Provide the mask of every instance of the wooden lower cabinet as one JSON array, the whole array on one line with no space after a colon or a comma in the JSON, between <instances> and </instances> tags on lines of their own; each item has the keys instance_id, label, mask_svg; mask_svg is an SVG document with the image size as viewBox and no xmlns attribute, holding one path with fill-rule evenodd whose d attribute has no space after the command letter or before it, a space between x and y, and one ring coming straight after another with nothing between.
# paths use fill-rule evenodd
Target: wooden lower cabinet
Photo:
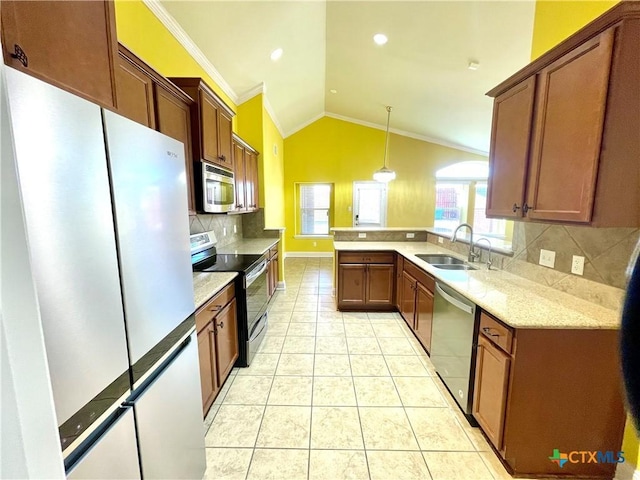
<instances>
[{"instance_id":1,"label":"wooden lower cabinet","mask_svg":"<svg viewBox=\"0 0 640 480\"><path fill-rule=\"evenodd\" d=\"M237 311L235 297L214 319L215 347L218 385L221 385L228 376L238 357L239 353L237 325Z\"/></svg>"},{"instance_id":2,"label":"wooden lower cabinet","mask_svg":"<svg viewBox=\"0 0 640 480\"><path fill-rule=\"evenodd\" d=\"M402 301L402 279L403 273L404 257L398 254L396 257L396 267L395 290L395 305L398 311L402 310L401 309Z\"/></svg>"},{"instance_id":3,"label":"wooden lower cabinet","mask_svg":"<svg viewBox=\"0 0 640 480\"><path fill-rule=\"evenodd\" d=\"M491 343L484 335L479 335L476 360L476 367L473 409L473 415L480 425L484 432L498 450L502 449L503 431L506 409L507 393L510 361L510 357Z\"/></svg>"},{"instance_id":4,"label":"wooden lower cabinet","mask_svg":"<svg viewBox=\"0 0 640 480\"><path fill-rule=\"evenodd\" d=\"M276 293L279 276L279 268L278 245L279 241L275 246L271 247L268 252L267 277L268 290L268 294L270 298Z\"/></svg>"},{"instance_id":5,"label":"wooden lower cabinet","mask_svg":"<svg viewBox=\"0 0 640 480\"><path fill-rule=\"evenodd\" d=\"M420 283L416 283L416 305L414 331L419 340L427 351L430 352L431 348L432 325L434 305L434 297L433 293Z\"/></svg>"},{"instance_id":6,"label":"wooden lower cabinet","mask_svg":"<svg viewBox=\"0 0 640 480\"><path fill-rule=\"evenodd\" d=\"M200 375L202 394L202 399L203 409L206 414L214 400L216 394L218 390L218 383L216 371L216 363L214 353L215 349L214 332L213 326L210 322L206 327L197 334L198 344Z\"/></svg>"},{"instance_id":7,"label":"wooden lower cabinet","mask_svg":"<svg viewBox=\"0 0 640 480\"><path fill-rule=\"evenodd\" d=\"M510 472L517 477L539 477L560 476L570 478L612 479L617 463L578 461L579 454L574 455L561 467L548 459L556 450L568 454L573 451L612 452L615 460L621 447L626 417L624 406L618 348L618 331L599 329L511 329L486 313L481 311L476 358L473 415Z\"/></svg>"},{"instance_id":8,"label":"wooden lower cabinet","mask_svg":"<svg viewBox=\"0 0 640 480\"><path fill-rule=\"evenodd\" d=\"M201 307L196 311L196 324L198 343L200 375L202 392L203 410L205 417L238 357L239 353L237 317L237 310L234 284L230 283Z\"/></svg>"},{"instance_id":9,"label":"wooden lower cabinet","mask_svg":"<svg viewBox=\"0 0 640 480\"><path fill-rule=\"evenodd\" d=\"M337 292L338 296L338 310L354 310L358 309L387 311L395 309L395 254L391 252L338 252Z\"/></svg>"},{"instance_id":10,"label":"wooden lower cabinet","mask_svg":"<svg viewBox=\"0 0 640 480\"><path fill-rule=\"evenodd\" d=\"M415 303L416 287L417 281L409 273L402 271L401 289L402 301L401 300L400 311L402 316L408 324L410 328L414 329L415 323Z\"/></svg>"}]
</instances>

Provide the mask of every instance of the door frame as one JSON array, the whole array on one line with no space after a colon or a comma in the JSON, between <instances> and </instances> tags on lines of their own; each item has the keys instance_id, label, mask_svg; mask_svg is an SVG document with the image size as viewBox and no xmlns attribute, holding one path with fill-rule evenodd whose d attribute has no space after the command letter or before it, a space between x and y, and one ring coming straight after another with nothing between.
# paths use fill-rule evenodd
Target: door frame
<instances>
[{"instance_id":1,"label":"door frame","mask_svg":"<svg viewBox=\"0 0 640 480\"><path fill-rule=\"evenodd\" d=\"M385 228L387 225L387 213L388 187L386 183L374 181L353 181L352 193L353 197L352 202L352 226L357 228L355 216L358 210L359 200L357 193L359 185L365 186L366 185L377 185L381 187L382 193L382 201L384 208L381 213L381 228Z\"/></svg>"}]
</instances>

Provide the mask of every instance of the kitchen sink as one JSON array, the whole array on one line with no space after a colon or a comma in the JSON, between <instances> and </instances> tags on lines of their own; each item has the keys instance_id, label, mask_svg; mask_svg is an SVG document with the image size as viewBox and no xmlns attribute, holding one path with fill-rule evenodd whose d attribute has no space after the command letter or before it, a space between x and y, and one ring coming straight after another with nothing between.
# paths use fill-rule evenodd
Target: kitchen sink
<instances>
[{"instance_id":1,"label":"kitchen sink","mask_svg":"<svg viewBox=\"0 0 640 480\"><path fill-rule=\"evenodd\" d=\"M436 264L432 264L432 266L439 269L452 270L476 270L479 268L477 267L466 264L442 264L440 265Z\"/></svg>"},{"instance_id":2,"label":"kitchen sink","mask_svg":"<svg viewBox=\"0 0 640 480\"><path fill-rule=\"evenodd\" d=\"M457 265L464 266L464 260L459 259L455 257L449 255L435 254L420 254L415 255L422 260L435 266L449 265L453 266Z\"/></svg>"}]
</instances>

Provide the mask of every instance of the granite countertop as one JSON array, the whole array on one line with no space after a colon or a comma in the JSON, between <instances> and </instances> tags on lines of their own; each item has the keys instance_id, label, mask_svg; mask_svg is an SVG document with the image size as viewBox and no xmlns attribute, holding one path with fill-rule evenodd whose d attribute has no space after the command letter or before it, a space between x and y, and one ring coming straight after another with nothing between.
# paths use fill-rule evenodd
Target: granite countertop
<instances>
[{"instance_id":1,"label":"granite countertop","mask_svg":"<svg viewBox=\"0 0 640 480\"><path fill-rule=\"evenodd\" d=\"M249 254L261 255L266 252L279 241L279 238L248 238L235 243L230 244L223 247L217 248L217 252L221 254L234 254L251 255Z\"/></svg>"},{"instance_id":2,"label":"granite countertop","mask_svg":"<svg viewBox=\"0 0 640 480\"><path fill-rule=\"evenodd\" d=\"M196 309L200 308L204 304L214 295L217 293L239 274L235 272L193 272L194 294L194 298Z\"/></svg>"},{"instance_id":3,"label":"granite countertop","mask_svg":"<svg viewBox=\"0 0 640 480\"><path fill-rule=\"evenodd\" d=\"M426 242L370 242L349 241L333 243L336 250L395 251L407 258L437 279L448 285L488 312L514 328L592 329L618 329L620 325L620 314L618 310L609 309L501 270L487 270L485 264L474 264L481 269L473 271L456 271L439 269L418 258L415 254L428 254L441 253L464 259L459 254Z\"/></svg>"}]
</instances>

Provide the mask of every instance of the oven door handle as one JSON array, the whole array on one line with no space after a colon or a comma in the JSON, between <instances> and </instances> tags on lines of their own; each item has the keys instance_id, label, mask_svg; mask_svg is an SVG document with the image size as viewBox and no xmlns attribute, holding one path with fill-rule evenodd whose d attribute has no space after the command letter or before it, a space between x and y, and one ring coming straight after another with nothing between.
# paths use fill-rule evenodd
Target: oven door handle
<instances>
[{"instance_id":1,"label":"oven door handle","mask_svg":"<svg viewBox=\"0 0 640 480\"><path fill-rule=\"evenodd\" d=\"M258 268L258 272L253 274L254 270L248 275L246 277L246 286L249 287L260 275L266 271L267 267L267 260L263 260L262 264Z\"/></svg>"}]
</instances>

